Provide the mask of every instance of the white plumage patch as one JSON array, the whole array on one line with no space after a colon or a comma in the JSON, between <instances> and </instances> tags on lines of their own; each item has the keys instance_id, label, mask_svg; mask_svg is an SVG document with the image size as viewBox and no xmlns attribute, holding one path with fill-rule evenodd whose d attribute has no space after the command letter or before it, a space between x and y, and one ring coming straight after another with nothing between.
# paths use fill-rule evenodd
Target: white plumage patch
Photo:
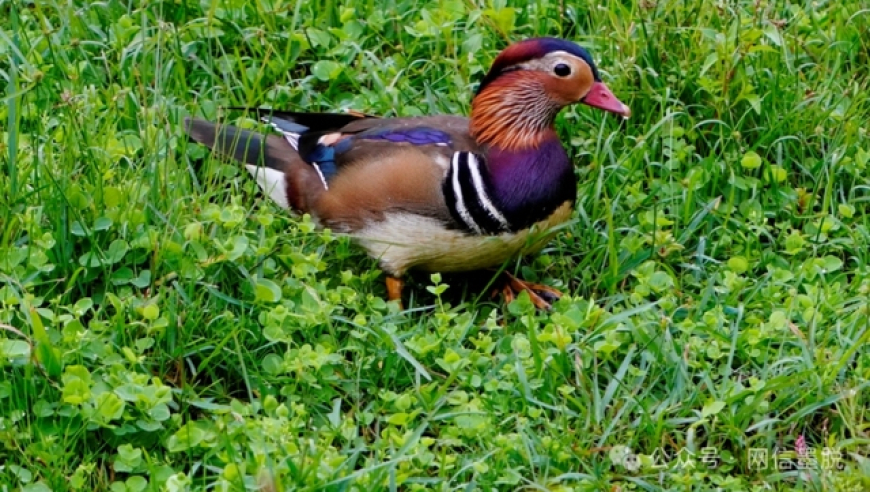
<instances>
[{"instance_id":1,"label":"white plumage patch","mask_svg":"<svg viewBox=\"0 0 870 492\"><path fill-rule=\"evenodd\" d=\"M266 194L277 204L283 208L290 209L286 189L286 178L284 173L274 169L249 165L245 165L246 168L256 180L262 191Z\"/></svg>"},{"instance_id":2,"label":"white plumage patch","mask_svg":"<svg viewBox=\"0 0 870 492\"><path fill-rule=\"evenodd\" d=\"M318 163L311 163L312 165L315 169L325 189L328 190L329 188L327 181Z\"/></svg>"},{"instance_id":3,"label":"white plumage patch","mask_svg":"<svg viewBox=\"0 0 870 492\"><path fill-rule=\"evenodd\" d=\"M453 157L452 164L453 168L452 177L452 185L455 198L455 208L465 224L471 229L478 234L482 234L483 231L473 218L465 203L461 184L459 179L460 175L461 158L463 153L457 151Z\"/></svg>"},{"instance_id":4,"label":"white plumage patch","mask_svg":"<svg viewBox=\"0 0 870 492\"><path fill-rule=\"evenodd\" d=\"M449 159L442 155L435 155L433 158L434 161L441 169L446 170L450 168L451 164Z\"/></svg>"},{"instance_id":5,"label":"white plumage patch","mask_svg":"<svg viewBox=\"0 0 870 492\"><path fill-rule=\"evenodd\" d=\"M445 185L443 189L448 206L455 215L454 216L471 231L480 234L492 234L511 229L510 223L492 200L481 168L483 164L477 154L465 151L460 151L453 154L451 166L448 170Z\"/></svg>"}]
</instances>

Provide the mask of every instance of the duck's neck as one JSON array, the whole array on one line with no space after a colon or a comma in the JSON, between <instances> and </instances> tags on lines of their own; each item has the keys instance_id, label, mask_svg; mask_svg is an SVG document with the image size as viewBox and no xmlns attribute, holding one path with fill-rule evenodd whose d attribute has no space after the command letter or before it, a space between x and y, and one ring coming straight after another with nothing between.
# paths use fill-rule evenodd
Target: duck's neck
<instances>
[{"instance_id":1,"label":"duck's neck","mask_svg":"<svg viewBox=\"0 0 870 492\"><path fill-rule=\"evenodd\" d=\"M555 118L561 108L550 99L537 79L525 77L518 73L508 73L489 85L473 99L470 123L470 132L479 144L514 151L518 151L538 147L542 140L554 132L553 127Z\"/></svg>"},{"instance_id":2,"label":"duck's neck","mask_svg":"<svg viewBox=\"0 0 870 492\"><path fill-rule=\"evenodd\" d=\"M576 183L571 162L554 128L555 117L561 108L550 100L541 86L518 73L505 75L485 88L473 101L470 128L471 134L486 151L486 165L494 197L503 213L514 227L523 228L545 219L565 202L573 203L576 197Z\"/></svg>"}]
</instances>

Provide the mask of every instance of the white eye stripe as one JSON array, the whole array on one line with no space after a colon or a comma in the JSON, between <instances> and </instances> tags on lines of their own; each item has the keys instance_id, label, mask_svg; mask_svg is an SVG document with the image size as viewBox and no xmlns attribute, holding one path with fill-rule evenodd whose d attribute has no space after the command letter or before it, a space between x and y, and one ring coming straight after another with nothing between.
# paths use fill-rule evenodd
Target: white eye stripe
<instances>
[{"instance_id":1,"label":"white eye stripe","mask_svg":"<svg viewBox=\"0 0 870 492\"><path fill-rule=\"evenodd\" d=\"M576 56L564 51L554 51L540 58L518 64L516 67L520 69L553 72L556 66L563 64L568 66L573 73L577 60L586 62Z\"/></svg>"}]
</instances>

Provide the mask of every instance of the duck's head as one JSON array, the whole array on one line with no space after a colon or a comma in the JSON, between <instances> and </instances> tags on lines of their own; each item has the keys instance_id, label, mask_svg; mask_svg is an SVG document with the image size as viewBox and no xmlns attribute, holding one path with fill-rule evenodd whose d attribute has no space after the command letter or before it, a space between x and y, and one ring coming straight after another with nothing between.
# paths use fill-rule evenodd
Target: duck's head
<instances>
[{"instance_id":1,"label":"duck's head","mask_svg":"<svg viewBox=\"0 0 870 492\"><path fill-rule=\"evenodd\" d=\"M556 38L533 38L513 44L500 53L481 82L472 104L472 134L482 143L507 143L511 147L525 147L534 144L534 133L542 131L552 126L554 118L564 106L581 103L626 117L630 116L630 109L616 97L601 79L591 55L583 48L573 42Z\"/></svg>"}]
</instances>

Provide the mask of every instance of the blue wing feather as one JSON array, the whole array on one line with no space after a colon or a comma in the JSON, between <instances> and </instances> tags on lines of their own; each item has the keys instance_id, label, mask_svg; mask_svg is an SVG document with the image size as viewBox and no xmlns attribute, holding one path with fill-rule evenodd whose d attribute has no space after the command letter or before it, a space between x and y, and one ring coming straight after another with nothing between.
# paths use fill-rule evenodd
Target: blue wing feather
<instances>
[{"instance_id":1,"label":"blue wing feather","mask_svg":"<svg viewBox=\"0 0 870 492\"><path fill-rule=\"evenodd\" d=\"M355 144L364 141L378 141L419 146L431 145L452 146L452 139L448 133L431 127L389 128L373 128L354 134L342 134L341 129L331 129L315 128L299 122L300 118L293 114L293 120L276 115L264 118L291 143L304 161L316 166L326 185L338 172L340 156L352 150ZM341 115L326 115L337 119Z\"/></svg>"},{"instance_id":2,"label":"blue wing feather","mask_svg":"<svg viewBox=\"0 0 870 492\"><path fill-rule=\"evenodd\" d=\"M397 143L408 143L414 145L440 145L449 146L452 142L449 134L445 132L435 129L426 127L413 127L415 128L384 129L380 129L372 133L366 132L360 134L357 138L369 140L385 140Z\"/></svg>"},{"instance_id":3,"label":"blue wing feather","mask_svg":"<svg viewBox=\"0 0 870 492\"><path fill-rule=\"evenodd\" d=\"M423 127L411 128L381 128L364 131L355 135L343 135L339 132L311 132L303 133L300 137L298 150L303 160L310 163L317 163L324 179L328 182L338 171L339 166L338 161L340 156L352 150L355 144L365 141L383 141L400 144L451 146L453 141L448 133L433 128Z\"/></svg>"}]
</instances>

